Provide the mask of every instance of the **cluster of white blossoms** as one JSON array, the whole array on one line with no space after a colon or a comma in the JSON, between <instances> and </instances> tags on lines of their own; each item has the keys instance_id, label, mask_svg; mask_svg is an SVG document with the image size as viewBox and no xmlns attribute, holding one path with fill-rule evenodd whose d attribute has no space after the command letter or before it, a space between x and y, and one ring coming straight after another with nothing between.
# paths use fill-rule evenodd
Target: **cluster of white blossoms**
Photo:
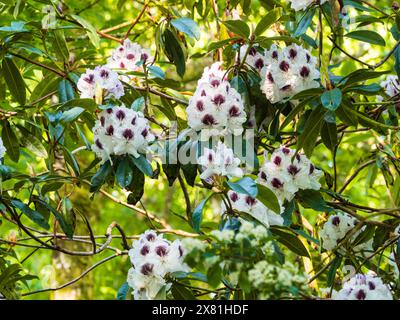
<instances>
[{"instance_id":1,"label":"cluster of white blossoms","mask_svg":"<svg viewBox=\"0 0 400 320\"><path fill-rule=\"evenodd\" d=\"M385 80L381 82L380 86L384 89L385 93L391 98L399 94L400 92L400 82L398 76L394 75L388 75ZM378 96L378 101L383 101L383 97L382 96Z\"/></svg>"},{"instance_id":2,"label":"cluster of white blossoms","mask_svg":"<svg viewBox=\"0 0 400 320\"><path fill-rule=\"evenodd\" d=\"M306 10L310 5L314 3L314 4L318 2L320 4L322 4L328 1L329 0L288 0L291 4L291 8L295 10L295 11Z\"/></svg>"},{"instance_id":3,"label":"cluster of white blossoms","mask_svg":"<svg viewBox=\"0 0 400 320\"><path fill-rule=\"evenodd\" d=\"M134 300L150 300L155 298L161 289L165 286L170 287L165 278L167 274L180 271L187 271L188 267L183 263L184 255L184 250L179 239L172 242L164 239L162 235L157 235L153 230L149 230L140 236L139 240L134 241L132 247L129 251L129 256L133 267L129 269L127 280L129 286L133 288Z\"/></svg>"},{"instance_id":4,"label":"cluster of white blossoms","mask_svg":"<svg viewBox=\"0 0 400 320\"><path fill-rule=\"evenodd\" d=\"M282 146L274 151L268 160L267 156L265 156L265 160L258 175L258 183L264 185L272 190L280 201L288 200L288 201L292 200L298 190L312 189L319 190L321 186L318 181L323 174L321 170L316 169L309 159L304 155L298 153L294 158L295 150Z\"/></svg>"},{"instance_id":5,"label":"cluster of white blossoms","mask_svg":"<svg viewBox=\"0 0 400 320\"><path fill-rule=\"evenodd\" d=\"M389 288L382 281L382 280L373 273L369 273L365 275L361 274L357 274L348 281L343 284L343 288L338 291L333 291L332 296L332 300L393 300L392 294Z\"/></svg>"},{"instance_id":6,"label":"cluster of white blossoms","mask_svg":"<svg viewBox=\"0 0 400 320\"><path fill-rule=\"evenodd\" d=\"M2 139L0 137L0 159L2 159L3 158L5 154L7 149L5 147Z\"/></svg>"},{"instance_id":7,"label":"cluster of white blossoms","mask_svg":"<svg viewBox=\"0 0 400 320\"><path fill-rule=\"evenodd\" d=\"M105 98L109 98L113 97L118 99L124 95L124 89L122 84L118 78L118 74L110 69L106 66L98 66L93 69L87 69L85 73L81 75L81 76L77 83L77 87L80 92L80 98L87 98L94 99L102 101L104 97Z\"/></svg>"},{"instance_id":8,"label":"cluster of white blossoms","mask_svg":"<svg viewBox=\"0 0 400 320\"><path fill-rule=\"evenodd\" d=\"M250 196L245 194L241 194L231 190L227 192L233 210L247 213L259 221L263 223L264 226L269 227L275 225L282 226L284 221L281 215L278 214L268 208L262 203L258 200ZM221 203L222 213L226 212L231 208L227 208L224 202ZM283 208L281 206L281 212L283 212Z\"/></svg>"},{"instance_id":9,"label":"cluster of white blossoms","mask_svg":"<svg viewBox=\"0 0 400 320\"><path fill-rule=\"evenodd\" d=\"M200 176L200 178L206 180L214 176L226 176L230 178L235 177L239 178L243 176L243 170L239 167L241 162L239 158L235 157L232 149L228 148L225 144L218 140L218 144L215 149L204 148L204 154L197 159L198 164L202 166L204 170Z\"/></svg>"},{"instance_id":10,"label":"cluster of white blossoms","mask_svg":"<svg viewBox=\"0 0 400 320\"><path fill-rule=\"evenodd\" d=\"M309 51L298 45L293 44L282 49L278 48L274 45L268 50L264 51L264 65L261 70L260 73L262 79L261 84L261 89L271 103L277 103L289 98L302 91L313 88L317 88L320 86L317 80L320 75L317 66L317 59L311 55ZM259 59L255 61L261 66Z\"/></svg>"},{"instance_id":11,"label":"cluster of white blossoms","mask_svg":"<svg viewBox=\"0 0 400 320\"><path fill-rule=\"evenodd\" d=\"M346 236L357 224L358 220L345 213L340 212L330 216L328 220L324 225L320 232L320 236L322 241L322 247L327 250L332 250L337 247L341 240L343 240ZM372 246L373 238L363 243L359 244L351 249L355 252L365 252L372 251ZM353 242L362 231L365 230L366 226L364 226L355 232L350 238L350 243ZM339 248L339 253L343 252L343 248Z\"/></svg>"},{"instance_id":12,"label":"cluster of white blossoms","mask_svg":"<svg viewBox=\"0 0 400 320\"><path fill-rule=\"evenodd\" d=\"M125 69L128 71L142 71L142 63L151 63L153 60L149 50L143 49L140 45L136 43L132 43L129 39L125 39L122 45L121 45L116 48L107 62L108 62L107 66L110 68L121 69Z\"/></svg>"},{"instance_id":13,"label":"cluster of white blossoms","mask_svg":"<svg viewBox=\"0 0 400 320\"><path fill-rule=\"evenodd\" d=\"M202 137L207 139L211 136L220 136L231 133L239 136L243 131L242 125L246 120L246 116L242 99L239 93L231 86L226 77L224 77L225 73L221 66L221 62L216 62L210 67L206 67L201 78L198 82L194 95L190 98L188 107L186 109L187 117L189 126L196 131L201 131Z\"/></svg>"},{"instance_id":14,"label":"cluster of white blossoms","mask_svg":"<svg viewBox=\"0 0 400 320\"><path fill-rule=\"evenodd\" d=\"M283 264L274 264L264 260L263 260L256 263L253 268L248 271L248 280L258 291L258 299L267 300L275 297L272 295L280 292L289 294L291 288L296 287L296 288L306 290L307 276L305 273L301 272L297 266L288 261Z\"/></svg>"},{"instance_id":15,"label":"cluster of white blossoms","mask_svg":"<svg viewBox=\"0 0 400 320\"><path fill-rule=\"evenodd\" d=\"M137 112L122 105L122 106L107 109L101 112L93 130L94 136L94 143L91 148L104 162L110 159L110 155L122 155L129 154L137 158L141 153L145 154L149 143L153 141L155 137L151 132L148 122L141 112Z\"/></svg>"}]
</instances>

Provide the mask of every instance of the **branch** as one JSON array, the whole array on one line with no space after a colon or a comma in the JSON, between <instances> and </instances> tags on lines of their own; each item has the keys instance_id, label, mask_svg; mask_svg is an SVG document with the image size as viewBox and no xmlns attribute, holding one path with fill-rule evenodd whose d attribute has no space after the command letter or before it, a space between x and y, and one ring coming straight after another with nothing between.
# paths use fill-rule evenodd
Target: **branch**
<instances>
[{"instance_id":1,"label":"branch","mask_svg":"<svg viewBox=\"0 0 400 320\"><path fill-rule=\"evenodd\" d=\"M80 275L72 280L60 286L56 287L49 288L23 293L22 292L21 296L26 296L44 292L61 290L62 289L75 283L81 279L90 272L102 264L115 258L122 255L126 255L128 254L127 250L122 252L116 253L102 260L101 260L87 269Z\"/></svg>"}]
</instances>

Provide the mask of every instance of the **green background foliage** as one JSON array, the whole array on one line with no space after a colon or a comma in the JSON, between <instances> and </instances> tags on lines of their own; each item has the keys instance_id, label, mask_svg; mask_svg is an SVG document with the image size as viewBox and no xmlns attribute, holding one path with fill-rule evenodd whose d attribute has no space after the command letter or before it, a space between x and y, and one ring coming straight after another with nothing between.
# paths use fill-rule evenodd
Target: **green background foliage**
<instances>
[{"instance_id":1,"label":"green background foliage","mask_svg":"<svg viewBox=\"0 0 400 320\"><path fill-rule=\"evenodd\" d=\"M222 59L226 68L233 69L235 53L241 43L258 43L266 47L277 41L281 44L301 43L320 59L322 88L300 93L297 107L288 103L277 107L262 99L247 86L251 71L235 70L229 75L232 83L246 100L251 100L256 106L256 122L264 121L258 152L260 161L263 148L275 148L283 142L303 150L325 173L322 194L298 194L291 235L274 234L292 244L287 254L294 259L300 259L297 255L311 256L316 270L323 264L320 249L313 241L322 222L334 206L336 190L358 207L386 209L400 207L398 105L392 101L387 104L388 115L383 116L374 96L382 93L378 84L386 73L397 74L400 53L396 46L399 39L400 14L391 7L392 1L329 1L321 7L314 6L305 12L295 13L286 1L218 1L209 0L155 1L94 0L88 1L0 0L0 104L1 136L7 149L1 172L3 197L14 200L2 204L0 210L7 212L6 205L16 208L13 216L4 213L0 220L0 271L4 272L6 265L15 264L15 275L19 275L16 292L11 282L5 290L14 299L21 293L57 286L72 280L91 266L124 247L120 237L114 237L108 249L96 255L72 256L55 250L35 249L36 242L8 219L15 221L21 212L24 225L43 231L63 233L67 236L52 244L73 251L91 251L90 234L104 236L109 225L115 220L128 237L129 246L135 236L150 228L164 229L163 224L152 219L152 214L177 230L193 233L201 229L205 233L218 228L220 198L213 197L198 207L211 192L189 182L194 168L161 167L158 179L134 173L146 181L140 203L141 187L134 187L132 198L117 185L130 184L129 170L121 164L115 183L108 185L100 174L98 186L89 183L100 167L93 152L81 147L90 145L93 140L92 128L96 119L97 107L93 100L79 98L75 82L86 69L105 64L112 51L129 31L129 39L151 50L157 61L150 69L151 105L149 115L157 122L169 127L171 121L178 121L179 131L187 127L184 103L194 91L203 69L217 59ZM28 299L115 299L130 266L128 256L122 255L103 264L75 283L61 290L41 292L23 298ZM147 92L138 84L121 99L128 107L133 103L142 105ZM360 215L378 214L371 219L396 225L400 211L393 210L391 217L375 211L360 211ZM347 4L354 19L347 30L341 27L342 17L337 10ZM55 28L44 29L41 22L49 17L46 8L55 13ZM268 207L277 208L267 192L259 189L261 199ZM371 269L389 271L386 262L373 260ZM322 275L320 287L324 287L336 269ZM231 11L236 8L243 20L232 20ZM341 193L341 188L356 171L355 176ZM80 242L68 240L73 236L84 236ZM152 128L160 134L162 127L152 123ZM381 243L389 237L384 228ZM184 220L192 216L193 228ZM168 238L173 239L178 235L168 234ZM180 185L185 184L186 194Z\"/></svg>"}]
</instances>

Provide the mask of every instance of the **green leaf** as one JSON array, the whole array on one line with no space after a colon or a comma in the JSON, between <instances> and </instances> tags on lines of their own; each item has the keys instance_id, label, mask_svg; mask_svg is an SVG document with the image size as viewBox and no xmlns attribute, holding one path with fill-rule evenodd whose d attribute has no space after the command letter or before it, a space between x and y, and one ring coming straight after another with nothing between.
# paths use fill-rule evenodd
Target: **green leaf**
<instances>
[{"instance_id":1,"label":"green leaf","mask_svg":"<svg viewBox=\"0 0 400 320\"><path fill-rule=\"evenodd\" d=\"M238 37L233 37L231 38L230 38L222 40L215 42L210 43L208 46L207 51L212 51L223 47L226 45L230 44L234 41L240 40L240 38Z\"/></svg>"},{"instance_id":2,"label":"green leaf","mask_svg":"<svg viewBox=\"0 0 400 320\"><path fill-rule=\"evenodd\" d=\"M257 185L255 181L249 177L245 177L235 182L227 181L228 186L234 191L235 191L242 194L246 194L252 197L252 198L256 198L258 192Z\"/></svg>"},{"instance_id":3,"label":"green leaf","mask_svg":"<svg viewBox=\"0 0 400 320\"><path fill-rule=\"evenodd\" d=\"M281 243L287 247L290 250L296 254L300 255L301 256L310 257L308 251L305 247L301 240L298 237L291 233L282 230L275 227L272 227L269 229L273 235L277 236L277 241Z\"/></svg>"},{"instance_id":4,"label":"green leaf","mask_svg":"<svg viewBox=\"0 0 400 320\"><path fill-rule=\"evenodd\" d=\"M80 175L80 167L75 157L68 148L67 148L63 146L62 147L64 150L64 156L66 163L70 165L72 168L76 177L79 177Z\"/></svg>"},{"instance_id":5,"label":"green leaf","mask_svg":"<svg viewBox=\"0 0 400 320\"><path fill-rule=\"evenodd\" d=\"M152 65L147 67L149 71L149 74L154 77L157 78L164 79L162 80L166 79L165 73L164 72L161 68L157 66Z\"/></svg>"},{"instance_id":6,"label":"green leaf","mask_svg":"<svg viewBox=\"0 0 400 320\"><path fill-rule=\"evenodd\" d=\"M196 300L196 299L192 291L184 286L177 283L174 283L171 288L171 292L173 296L176 300Z\"/></svg>"},{"instance_id":7,"label":"green leaf","mask_svg":"<svg viewBox=\"0 0 400 320\"><path fill-rule=\"evenodd\" d=\"M320 132L326 110L321 106L317 106L311 113L309 117L306 121L303 133L299 136L297 146L297 150L303 148L306 155L310 157L315 146L316 141Z\"/></svg>"},{"instance_id":8,"label":"green leaf","mask_svg":"<svg viewBox=\"0 0 400 320\"><path fill-rule=\"evenodd\" d=\"M7 150L6 152L12 161L18 163L19 157L19 141L14 131L11 127L9 122L7 120L3 120L2 133L2 138L4 145L5 146Z\"/></svg>"},{"instance_id":9,"label":"green leaf","mask_svg":"<svg viewBox=\"0 0 400 320\"><path fill-rule=\"evenodd\" d=\"M258 184L257 183L258 192L257 199L262 202L265 206L280 215L281 211L281 210L279 202L275 194L268 188L262 185Z\"/></svg>"},{"instance_id":10,"label":"green leaf","mask_svg":"<svg viewBox=\"0 0 400 320\"><path fill-rule=\"evenodd\" d=\"M11 204L16 208L18 209L30 219L38 225L47 230L51 228L46 220L40 213L36 211L31 209L30 207L18 200L11 200Z\"/></svg>"},{"instance_id":11,"label":"green leaf","mask_svg":"<svg viewBox=\"0 0 400 320\"><path fill-rule=\"evenodd\" d=\"M112 167L110 163L110 161L106 161L100 168L93 177L92 176L91 183L90 192L94 192L100 189L103 184L104 184L108 176L110 175Z\"/></svg>"},{"instance_id":12,"label":"green leaf","mask_svg":"<svg viewBox=\"0 0 400 320\"><path fill-rule=\"evenodd\" d=\"M145 156L141 155L137 158L130 156L130 158L135 166L142 172L146 175L150 177L154 176L153 175L153 171L151 166Z\"/></svg>"},{"instance_id":13,"label":"green leaf","mask_svg":"<svg viewBox=\"0 0 400 320\"><path fill-rule=\"evenodd\" d=\"M189 18L183 17L184 18L180 18L172 20L171 19L171 24L178 30L184 33L190 37L194 38L198 40L200 39L200 30L196 22Z\"/></svg>"},{"instance_id":14,"label":"green leaf","mask_svg":"<svg viewBox=\"0 0 400 320\"><path fill-rule=\"evenodd\" d=\"M327 205L320 192L315 190L299 190L296 195L301 205L305 208L311 208L317 211L324 212L334 211L333 210L333 209Z\"/></svg>"},{"instance_id":15,"label":"green leaf","mask_svg":"<svg viewBox=\"0 0 400 320\"><path fill-rule=\"evenodd\" d=\"M328 273L327 278L327 287L331 287L333 285L336 274L337 269L340 267L342 260L342 256L338 255L337 257L336 255L331 266Z\"/></svg>"},{"instance_id":16,"label":"green leaf","mask_svg":"<svg viewBox=\"0 0 400 320\"><path fill-rule=\"evenodd\" d=\"M305 13L300 20L296 30L295 29L294 36L297 37L298 37L304 34L310 25L314 16L316 11L315 8L312 8Z\"/></svg>"},{"instance_id":17,"label":"green leaf","mask_svg":"<svg viewBox=\"0 0 400 320\"><path fill-rule=\"evenodd\" d=\"M226 26L228 30L241 37L246 39L249 38L250 34L250 29L249 27L244 21L240 20L229 20L227 21L223 21L222 23Z\"/></svg>"},{"instance_id":18,"label":"green leaf","mask_svg":"<svg viewBox=\"0 0 400 320\"><path fill-rule=\"evenodd\" d=\"M49 210L54 216L60 225L61 228L67 236L68 238L72 239L74 231L74 229L72 225L66 221L66 220L63 215L50 205L44 201L40 199L38 199L37 202L38 202Z\"/></svg>"},{"instance_id":19,"label":"green leaf","mask_svg":"<svg viewBox=\"0 0 400 320\"><path fill-rule=\"evenodd\" d=\"M261 19L259 23L258 23L254 32L256 36L259 36L273 24L275 23L281 18L282 14L282 7L278 7L268 12L268 14Z\"/></svg>"},{"instance_id":20,"label":"green leaf","mask_svg":"<svg viewBox=\"0 0 400 320\"><path fill-rule=\"evenodd\" d=\"M22 146L26 148L34 154L39 157L43 158L47 158L48 156L47 150L45 148L41 142L37 137L33 135L27 130L26 129L23 133L23 139L21 139L21 142Z\"/></svg>"},{"instance_id":21,"label":"green leaf","mask_svg":"<svg viewBox=\"0 0 400 320\"><path fill-rule=\"evenodd\" d=\"M59 82L58 89L59 99L61 103L64 103L75 98L73 88L71 84L68 80L64 79L63 79Z\"/></svg>"},{"instance_id":22,"label":"green leaf","mask_svg":"<svg viewBox=\"0 0 400 320\"><path fill-rule=\"evenodd\" d=\"M329 110L334 111L340 106L342 99L342 93L340 89L339 88L335 88L335 89L326 91L322 94L320 99L321 99L322 104L325 108Z\"/></svg>"},{"instance_id":23,"label":"green leaf","mask_svg":"<svg viewBox=\"0 0 400 320\"><path fill-rule=\"evenodd\" d=\"M81 113L85 111L85 109L81 107L75 107L63 112L60 118L60 121L65 123L70 122L75 120L79 117Z\"/></svg>"},{"instance_id":24,"label":"green leaf","mask_svg":"<svg viewBox=\"0 0 400 320\"><path fill-rule=\"evenodd\" d=\"M355 31L345 34L344 37L346 37L358 40L364 42L381 46L385 46L386 45L385 41L382 36L378 33L374 31L364 30L357 30L359 31Z\"/></svg>"},{"instance_id":25,"label":"green leaf","mask_svg":"<svg viewBox=\"0 0 400 320\"><path fill-rule=\"evenodd\" d=\"M14 63L12 59L4 58L2 64L2 72L6 83L8 87L11 94L17 102L21 105L25 105L26 101L26 93L25 84L20 72Z\"/></svg>"},{"instance_id":26,"label":"green leaf","mask_svg":"<svg viewBox=\"0 0 400 320\"><path fill-rule=\"evenodd\" d=\"M189 185L193 187L197 176L197 165L195 164L189 164L182 165L181 168L183 172L185 179L188 184Z\"/></svg>"},{"instance_id":27,"label":"green leaf","mask_svg":"<svg viewBox=\"0 0 400 320\"><path fill-rule=\"evenodd\" d=\"M64 184L64 182L50 182L52 183L47 183L42 186L41 191L41 195L43 195L43 197L46 193L56 191L60 189Z\"/></svg>"},{"instance_id":28,"label":"green leaf","mask_svg":"<svg viewBox=\"0 0 400 320\"><path fill-rule=\"evenodd\" d=\"M201 226L203 210L206 203L210 198L213 194L210 194L206 199L202 200L198 206L194 209L192 216L192 226L195 231L198 232L200 231L200 226Z\"/></svg>"},{"instance_id":29,"label":"green leaf","mask_svg":"<svg viewBox=\"0 0 400 320\"><path fill-rule=\"evenodd\" d=\"M338 141L337 134L337 128L336 124L325 122L324 122L321 129L321 137L324 144L332 153L334 152L336 145Z\"/></svg>"},{"instance_id":30,"label":"green leaf","mask_svg":"<svg viewBox=\"0 0 400 320\"><path fill-rule=\"evenodd\" d=\"M129 286L127 282L125 282L119 289L117 293L117 300L125 300L127 299L127 295L130 287Z\"/></svg>"},{"instance_id":31,"label":"green leaf","mask_svg":"<svg viewBox=\"0 0 400 320\"><path fill-rule=\"evenodd\" d=\"M61 61L68 61L69 59L69 51L65 38L63 30L59 29L57 29L53 31L54 35L53 42L52 41L53 47L53 48Z\"/></svg>"},{"instance_id":32,"label":"green leaf","mask_svg":"<svg viewBox=\"0 0 400 320\"><path fill-rule=\"evenodd\" d=\"M131 163L127 157L124 157L119 163L117 168L116 175L116 179L119 185L123 188L124 188L131 184L133 176L133 171L130 165Z\"/></svg>"},{"instance_id":33,"label":"green leaf","mask_svg":"<svg viewBox=\"0 0 400 320\"><path fill-rule=\"evenodd\" d=\"M171 30L166 29L163 34L164 51L169 60L175 64L177 72L179 76L183 77L186 69L185 60L185 55L180 43L177 38Z\"/></svg>"},{"instance_id":34,"label":"green leaf","mask_svg":"<svg viewBox=\"0 0 400 320\"><path fill-rule=\"evenodd\" d=\"M134 100L134 101L131 106L131 110L132 109L136 111L140 111L143 106L144 106L145 102L145 98L141 96L141 97L138 98Z\"/></svg>"},{"instance_id":35,"label":"green leaf","mask_svg":"<svg viewBox=\"0 0 400 320\"><path fill-rule=\"evenodd\" d=\"M209 285L213 288L215 288L220 284L222 276L222 271L220 265L219 267L219 263L215 263L212 267L208 269L207 273L207 277Z\"/></svg>"},{"instance_id":36,"label":"green leaf","mask_svg":"<svg viewBox=\"0 0 400 320\"><path fill-rule=\"evenodd\" d=\"M90 40L95 47L98 48L100 44L100 38L94 26L87 21L83 18L77 15L71 15L72 18L78 22L81 26L87 30L87 34Z\"/></svg>"}]
</instances>

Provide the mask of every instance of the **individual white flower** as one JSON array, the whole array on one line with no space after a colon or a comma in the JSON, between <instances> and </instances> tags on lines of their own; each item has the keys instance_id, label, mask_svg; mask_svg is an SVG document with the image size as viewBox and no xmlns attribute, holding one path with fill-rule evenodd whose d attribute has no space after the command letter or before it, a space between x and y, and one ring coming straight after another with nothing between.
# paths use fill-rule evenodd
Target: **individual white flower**
<instances>
[{"instance_id":1,"label":"individual white flower","mask_svg":"<svg viewBox=\"0 0 400 320\"><path fill-rule=\"evenodd\" d=\"M141 153L145 154L148 149L148 144L154 140L155 138L151 131L147 120L141 112L137 112L122 105L121 106L107 109L101 112L93 130L94 136L94 143L91 149L101 158L103 162L107 161L111 155L121 155L130 154L137 158Z\"/></svg>"},{"instance_id":2,"label":"individual white flower","mask_svg":"<svg viewBox=\"0 0 400 320\"><path fill-rule=\"evenodd\" d=\"M263 223L267 227L275 225L282 226L284 221L281 215L277 214L268 208L258 200L247 195L238 193L231 190L227 192L233 209L240 212L244 212L249 214L259 221ZM228 209L226 207L224 202L221 203L222 209L222 213L225 213ZM283 207L281 207L281 212L283 212Z\"/></svg>"},{"instance_id":3,"label":"individual white flower","mask_svg":"<svg viewBox=\"0 0 400 320\"><path fill-rule=\"evenodd\" d=\"M80 92L80 98L88 98L97 100L98 96L106 98L114 97L118 99L124 95L124 89L122 83L119 81L117 73L111 70L106 66L97 66L94 70L88 69L81 76L77 83L77 87Z\"/></svg>"},{"instance_id":4,"label":"individual white flower","mask_svg":"<svg viewBox=\"0 0 400 320\"><path fill-rule=\"evenodd\" d=\"M0 159L4 158L4 156L6 152L7 149L5 147L3 143L3 141L0 137Z\"/></svg>"},{"instance_id":5,"label":"individual white flower","mask_svg":"<svg viewBox=\"0 0 400 320\"><path fill-rule=\"evenodd\" d=\"M225 229L221 231L219 230L212 230L210 234L218 239L219 241L224 242L230 242L234 239L235 235L234 231L233 230Z\"/></svg>"},{"instance_id":6,"label":"individual white flower","mask_svg":"<svg viewBox=\"0 0 400 320\"><path fill-rule=\"evenodd\" d=\"M383 283L382 280L373 273L369 273L365 275L361 274L357 274L348 281L344 283L342 289L338 291L333 290L332 299L335 300L393 300L392 294L388 286Z\"/></svg>"},{"instance_id":7,"label":"individual white flower","mask_svg":"<svg viewBox=\"0 0 400 320\"><path fill-rule=\"evenodd\" d=\"M345 213L339 213L330 216L328 220L324 225L320 232L320 236L322 241L322 247L327 250L332 250L338 246L341 240L343 240L346 236L357 224L358 220ZM372 252L372 246L373 238L363 243L359 244L352 248L353 251L357 253L362 252ZM364 226L359 230L357 231L351 236L350 243L354 241L360 233L361 233L365 230L366 226ZM344 253L343 248L339 248L339 253Z\"/></svg>"},{"instance_id":8,"label":"individual white flower","mask_svg":"<svg viewBox=\"0 0 400 320\"><path fill-rule=\"evenodd\" d=\"M200 176L201 179L207 179L215 175L231 177L237 177L239 178L243 176L243 170L239 167L241 160L235 156L232 149L228 148L225 144L218 140L218 144L215 149L216 150L205 148L204 150L204 154L197 159L198 164L202 166L204 170Z\"/></svg>"},{"instance_id":9,"label":"individual white flower","mask_svg":"<svg viewBox=\"0 0 400 320\"><path fill-rule=\"evenodd\" d=\"M258 174L258 183L266 186L272 190L276 195L278 199L282 201L286 200L290 201L294 198L295 194L298 190L303 190L308 189L319 190L321 186L318 181L322 175L322 171L317 169L306 156L298 153L294 158L295 150L283 146L275 150L272 154L269 159L265 155L265 160Z\"/></svg>"},{"instance_id":10,"label":"individual white flower","mask_svg":"<svg viewBox=\"0 0 400 320\"><path fill-rule=\"evenodd\" d=\"M277 103L289 98L302 91L313 88L319 87L318 79L320 74L317 68L317 59L313 57L309 51L298 45L294 44L282 49L273 46L264 52L264 65L261 70L260 73L262 79L261 84L261 89L271 103ZM260 66L262 62L257 62Z\"/></svg>"},{"instance_id":11,"label":"individual white flower","mask_svg":"<svg viewBox=\"0 0 400 320\"><path fill-rule=\"evenodd\" d=\"M296 11L305 10L312 4L318 2L315 0L288 0L291 4L291 8L295 10ZM319 0L319 3L322 4L329 0Z\"/></svg>"},{"instance_id":12,"label":"individual white flower","mask_svg":"<svg viewBox=\"0 0 400 320\"><path fill-rule=\"evenodd\" d=\"M380 83L380 85L384 90L386 94L389 98L393 98L394 97L400 93L400 82L397 75L388 75L385 80ZM380 102L384 100L382 96L377 96L379 102Z\"/></svg>"},{"instance_id":13,"label":"individual white flower","mask_svg":"<svg viewBox=\"0 0 400 320\"><path fill-rule=\"evenodd\" d=\"M261 72L267 61L272 61L269 59L267 59L268 50L264 50L262 47L258 46L255 46L251 47L246 58L246 63L259 72ZM240 59L244 58L248 49L248 45L245 45L240 48Z\"/></svg>"},{"instance_id":14,"label":"individual white flower","mask_svg":"<svg viewBox=\"0 0 400 320\"><path fill-rule=\"evenodd\" d=\"M151 55L149 50L143 49L140 45L136 43L132 43L129 39L125 39L122 45L119 46L113 51L112 55L108 60L107 67L115 69L124 69L128 71L142 71L142 66L137 64L141 61L144 63L151 63L154 59Z\"/></svg>"},{"instance_id":15,"label":"individual white flower","mask_svg":"<svg viewBox=\"0 0 400 320\"><path fill-rule=\"evenodd\" d=\"M171 242L163 238L163 235L157 235L154 231L150 230L140 236L139 240L134 241L132 247L129 251L129 256L133 267L128 271L128 284L135 290L133 292L135 299L154 299L157 294L163 286L167 284L164 277L168 274L179 271L186 271L189 269L183 261L184 257L184 249L179 240Z\"/></svg>"},{"instance_id":16,"label":"individual white flower","mask_svg":"<svg viewBox=\"0 0 400 320\"><path fill-rule=\"evenodd\" d=\"M186 252L190 252L194 250L204 251L207 247L208 246L207 243L195 238L184 238L182 241L182 245L184 249Z\"/></svg>"},{"instance_id":17,"label":"individual white flower","mask_svg":"<svg viewBox=\"0 0 400 320\"><path fill-rule=\"evenodd\" d=\"M194 95L190 98L188 107L186 109L187 117L189 126L196 131L202 131L202 137L207 139L212 135L222 136L228 133L232 133L236 135L240 134L244 131L242 125L246 120L246 114L244 110L243 102L239 93L233 88L224 76L225 72L221 67L221 63L214 63L212 66L205 69L203 75L199 81Z\"/></svg>"}]
</instances>

